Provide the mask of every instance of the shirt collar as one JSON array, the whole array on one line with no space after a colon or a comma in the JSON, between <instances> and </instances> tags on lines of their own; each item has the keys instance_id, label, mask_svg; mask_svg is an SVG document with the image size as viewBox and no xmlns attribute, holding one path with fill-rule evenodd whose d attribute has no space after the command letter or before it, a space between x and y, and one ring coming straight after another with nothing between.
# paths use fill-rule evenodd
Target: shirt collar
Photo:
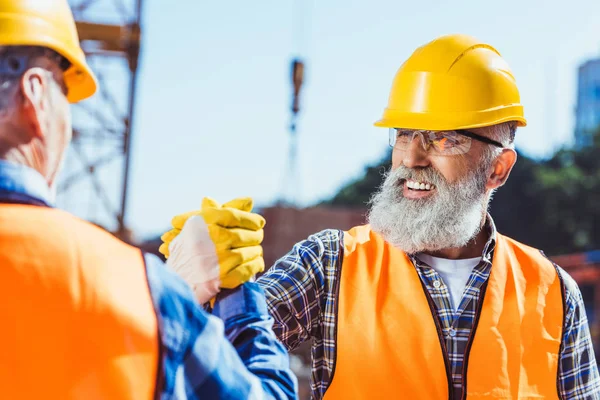
<instances>
[{"instance_id":1,"label":"shirt collar","mask_svg":"<svg viewBox=\"0 0 600 400\"><path fill-rule=\"evenodd\" d=\"M32 168L0 159L0 197L2 192L32 197L50 206L53 206L55 197L44 177L37 171Z\"/></svg>"},{"instance_id":2,"label":"shirt collar","mask_svg":"<svg viewBox=\"0 0 600 400\"><path fill-rule=\"evenodd\" d=\"M495 224L490 214L488 212L486 219L485 227L488 231L489 237L488 235L488 240L485 246L482 254L483 260L492 263L492 257L496 244L497 236L497 232Z\"/></svg>"}]
</instances>

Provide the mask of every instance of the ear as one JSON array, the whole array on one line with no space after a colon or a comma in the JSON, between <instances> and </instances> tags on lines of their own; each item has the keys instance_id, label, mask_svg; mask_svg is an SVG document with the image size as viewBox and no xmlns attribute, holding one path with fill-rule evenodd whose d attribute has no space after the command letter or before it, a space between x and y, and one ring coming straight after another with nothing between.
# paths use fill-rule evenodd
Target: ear
<instances>
[{"instance_id":1,"label":"ear","mask_svg":"<svg viewBox=\"0 0 600 400\"><path fill-rule=\"evenodd\" d=\"M515 150L511 149L504 149L500 155L498 155L493 163L491 172L488 178L486 186L487 190L494 190L504 185L517 159L517 154Z\"/></svg>"},{"instance_id":2,"label":"ear","mask_svg":"<svg viewBox=\"0 0 600 400\"><path fill-rule=\"evenodd\" d=\"M26 71L20 81L20 89L23 96L23 112L34 136L41 138L44 136L45 117L45 113L47 106L45 103L45 93L48 89L48 81L47 76L42 68L31 68Z\"/></svg>"}]
</instances>

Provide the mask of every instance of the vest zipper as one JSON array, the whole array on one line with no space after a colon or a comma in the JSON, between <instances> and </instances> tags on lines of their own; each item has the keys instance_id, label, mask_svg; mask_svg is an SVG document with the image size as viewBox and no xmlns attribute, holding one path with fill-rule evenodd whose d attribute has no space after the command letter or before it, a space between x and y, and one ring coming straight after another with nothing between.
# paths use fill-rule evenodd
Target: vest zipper
<instances>
[{"instance_id":1,"label":"vest zipper","mask_svg":"<svg viewBox=\"0 0 600 400\"><path fill-rule=\"evenodd\" d=\"M424 292L426 296L431 313L435 324L443 354L444 363L445 367L448 385L448 400L454 400L453 389L453 383L451 374L450 369L450 363L448 357L448 353L444 337L442 328L435 308L435 304L426 286L421 278L419 278Z\"/></svg>"},{"instance_id":2,"label":"vest zipper","mask_svg":"<svg viewBox=\"0 0 600 400\"><path fill-rule=\"evenodd\" d=\"M343 263L344 251L344 240L343 238L344 232L340 231L339 249L337 263L336 268L337 266L335 285L334 291L335 305L336 303L335 310L334 332L333 343L334 343L333 350L333 364L331 374L328 381L327 386L323 389L321 391L319 399L323 399L326 392L330 386L333 380L336 371L337 359L337 335L338 331L339 297L339 293L341 281L341 271Z\"/></svg>"},{"instance_id":3,"label":"vest zipper","mask_svg":"<svg viewBox=\"0 0 600 400\"><path fill-rule=\"evenodd\" d=\"M462 392L461 400L466 400L467 393L466 389L467 385L467 370L470 352L475 334L483 307L484 298L488 285L489 279L485 281L480 291L479 303L477 306L472 329L469 335L465 351L463 366L461 371L462 377L462 382L461 386Z\"/></svg>"},{"instance_id":4,"label":"vest zipper","mask_svg":"<svg viewBox=\"0 0 600 400\"><path fill-rule=\"evenodd\" d=\"M559 348L559 355L563 353L565 343L564 342L564 332L566 328L566 312L567 308L566 301L566 290L564 281L558 265L554 262L548 258L544 252L540 250L540 252L548 261L552 263L558 276L561 289L561 296L563 311L563 316L561 338L561 342ZM563 400L564 398L561 393L560 380L557 375L557 383L556 381L558 399ZM557 367L560 368L560 365Z\"/></svg>"},{"instance_id":5,"label":"vest zipper","mask_svg":"<svg viewBox=\"0 0 600 400\"><path fill-rule=\"evenodd\" d=\"M153 400L159 400L163 397L162 393L165 383L165 373L164 366L165 350L163 343L162 329L163 325L162 317L156 306L152 297L152 291L148 275L148 266L146 262L146 258L145 253L141 251L142 259L144 263L144 267L146 282L152 301L152 305L156 318L157 325L156 329L157 335L157 367L155 379L155 385L154 389Z\"/></svg>"}]
</instances>

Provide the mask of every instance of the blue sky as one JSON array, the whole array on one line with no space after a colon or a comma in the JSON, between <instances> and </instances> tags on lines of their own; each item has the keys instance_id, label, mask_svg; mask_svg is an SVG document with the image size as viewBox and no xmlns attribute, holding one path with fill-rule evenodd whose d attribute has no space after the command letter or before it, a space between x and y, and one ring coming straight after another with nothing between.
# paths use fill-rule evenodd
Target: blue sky
<instances>
[{"instance_id":1,"label":"blue sky","mask_svg":"<svg viewBox=\"0 0 600 400\"><path fill-rule=\"evenodd\" d=\"M379 160L387 149L387 132L372 126L385 106L394 72L415 48L440 35L450 33L469 33L495 46L509 62L519 84L529 126L518 132L517 146L531 155L543 156L571 140L574 123L573 119L577 66L588 58L600 56L600 0L548 1L534 0L474 1L403 1L307 0L221 1L181 0L176 2L146 1L144 12L144 33L135 119L130 194L127 222L141 238L163 232L173 215L198 207L203 196L209 195L222 202L237 196L253 196L259 206L271 205L279 194L286 166L290 99L289 62L297 52L306 59L306 81L302 95L298 152L300 204L307 205L332 195L342 185L361 174L365 165Z\"/></svg>"}]
</instances>

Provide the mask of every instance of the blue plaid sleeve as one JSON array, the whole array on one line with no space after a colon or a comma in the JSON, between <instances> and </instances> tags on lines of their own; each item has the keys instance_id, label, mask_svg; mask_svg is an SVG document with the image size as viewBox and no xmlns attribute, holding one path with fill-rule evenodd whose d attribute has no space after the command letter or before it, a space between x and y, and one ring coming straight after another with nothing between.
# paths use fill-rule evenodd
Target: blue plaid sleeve
<instances>
[{"instance_id":1,"label":"blue plaid sleeve","mask_svg":"<svg viewBox=\"0 0 600 400\"><path fill-rule=\"evenodd\" d=\"M343 232L338 230L323 230L298 243L284 256L275 263L257 282L265 291L269 313L275 320L273 330L281 342L291 351L307 340L312 339L312 370L311 383L312 399L322 399L332 377L335 359L335 335L337 291L339 283L340 263L343 255L342 250Z\"/></svg>"},{"instance_id":2,"label":"blue plaid sleeve","mask_svg":"<svg viewBox=\"0 0 600 400\"><path fill-rule=\"evenodd\" d=\"M290 368L288 356L283 346L278 342L271 328L273 321L267 313L263 291L256 284L248 283L235 290L226 291L219 295L212 316L204 311L197 303L191 290L186 283L154 256L146 255L149 285L158 315L161 341L162 369L159 379L160 399L187 399L191 400L219 398L252 399L295 399L297 395L297 381Z\"/></svg>"},{"instance_id":3,"label":"blue plaid sleeve","mask_svg":"<svg viewBox=\"0 0 600 400\"><path fill-rule=\"evenodd\" d=\"M565 294L566 310L562 349L559 362L559 388L562 399L569 400L600 399L600 378L596 361L582 295L575 281L563 270L559 268L565 287Z\"/></svg>"},{"instance_id":4,"label":"blue plaid sleeve","mask_svg":"<svg viewBox=\"0 0 600 400\"><path fill-rule=\"evenodd\" d=\"M295 245L292 250L280 259L257 281L266 292L268 305L270 314L275 318L274 330L278 337L288 349L292 350L310 338L321 338L323 329L323 318L327 311L327 304L332 292L333 279L335 274L334 269L337 263L340 236L339 231L331 230L325 230L309 237Z\"/></svg>"}]
</instances>

